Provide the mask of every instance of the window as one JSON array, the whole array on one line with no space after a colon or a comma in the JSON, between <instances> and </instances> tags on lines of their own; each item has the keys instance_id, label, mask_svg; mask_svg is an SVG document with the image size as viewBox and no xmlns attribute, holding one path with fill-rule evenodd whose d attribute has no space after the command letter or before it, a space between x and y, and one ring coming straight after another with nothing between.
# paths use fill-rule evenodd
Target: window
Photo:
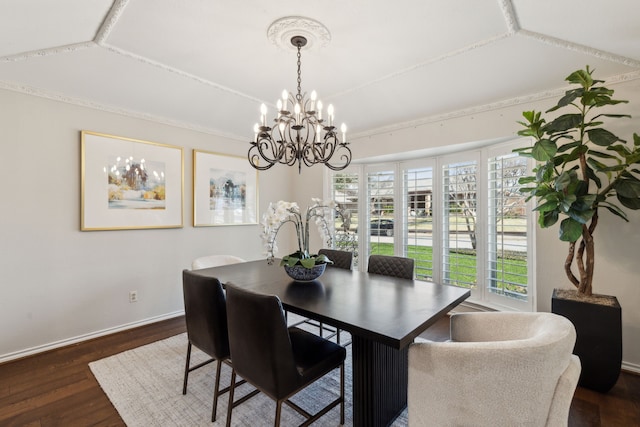
<instances>
[{"instance_id":1,"label":"window","mask_svg":"<svg viewBox=\"0 0 640 427\"><path fill-rule=\"evenodd\" d=\"M518 179L527 174L527 160L513 153L494 156L488 159L488 214L486 286L490 297L494 295L504 296L513 302L518 301L527 301L529 296L528 235L529 218L527 212L526 196L519 191Z\"/></svg>"},{"instance_id":2,"label":"window","mask_svg":"<svg viewBox=\"0 0 640 427\"><path fill-rule=\"evenodd\" d=\"M357 269L358 261L358 243L356 230L358 226L359 181L359 173L334 173L331 178L332 179L331 186L332 191L331 198L336 201L341 213L336 215L334 220L335 238L333 243L334 249L348 251L354 254L353 266Z\"/></svg>"},{"instance_id":3,"label":"window","mask_svg":"<svg viewBox=\"0 0 640 427\"><path fill-rule=\"evenodd\" d=\"M527 311L533 309L533 241L532 210L524 195L519 191L518 178L526 174L529 167L527 160L513 153L511 149L522 146L521 142L443 156L382 165L368 165L349 175L335 173L331 175L334 197L340 203L344 188L350 185L351 199L355 207L360 202L357 221L354 217L350 223L356 222L360 240L359 253L404 256L416 259L415 276L419 279L471 289L471 297L466 301L496 308L507 308ZM358 183L365 180L367 184L356 197Z\"/></svg>"},{"instance_id":4,"label":"window","mask_svg":"<svg viewBox=\"0 0 640 427\"><path fill-rule=\"evenodd\" d=\"M379 171L371 170L367 172L367 188L368 220L365 224L367 230L369 254L394 255L394 246L395 220L394 216L395 208L395 169L377 170Z\"/></svg>"},{"instance_id":5,"label":"window","mask_svg":"<svg viewBox=\"0 0 640 427\"><path fill-rule=\"evenodd\" d=\"M471 161L441 164L442 182L441 196L442 204L442 217L441 232L443 246L441 283L474 289L477 285L477 203L477 183L478 167L476 159Z\"/></svg>"},{"instance_id":6,"label":"window","mask_svg":"<svg viewBox=\"0 0 640 427\"><path fill-rule=\"evenodd\" d=\"M433 171L432 167L407 168L404 172L404 187L403 194L405 198L403 213L405 226L407 232L404 252L406 256L415 259L415 274L417 279L426 280L433 280L433 274Z\"/></svg>"}]
</instances>

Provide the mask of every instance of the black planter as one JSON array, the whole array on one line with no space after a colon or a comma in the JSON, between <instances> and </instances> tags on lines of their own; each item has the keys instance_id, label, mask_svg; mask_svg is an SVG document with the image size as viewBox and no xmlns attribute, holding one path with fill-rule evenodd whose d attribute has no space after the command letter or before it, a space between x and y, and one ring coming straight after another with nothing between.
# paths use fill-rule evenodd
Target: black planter
<instances>
[{"instance_id":1,"label":"black planter","mask_svg":"<svg viewBox=\"0 0 640 427\"><path fill-rule=\"evenodd\" d=\"M580 358L582 369L579 382L579 386L603 393L608 392L616 383L620 373L622 358L622 333L621 308L616 298L607 296L612 301L612 305L604 305L564 298L558 295L558 289L554 289L552 300L552 312L567 317L574 325L577 333L576 344L573 352Z\"/></svg>"}]
</instances>

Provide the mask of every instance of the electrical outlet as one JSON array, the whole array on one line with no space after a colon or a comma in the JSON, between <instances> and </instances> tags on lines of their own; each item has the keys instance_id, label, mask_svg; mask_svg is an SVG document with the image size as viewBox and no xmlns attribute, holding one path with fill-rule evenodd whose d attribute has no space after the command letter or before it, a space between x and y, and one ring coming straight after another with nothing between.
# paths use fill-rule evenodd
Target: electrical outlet
<instances>
[{"instance_id":1,"label":"electrical outlet","mask_svg":"<svg viewBox=\"0 0 640 427\"><path fill-rule=\"evenodd\" d=\"M138 292L135 290L133 290L129 292L129 302L132 303L137 302L138 300Z\"/></svg>"}]
</instances>

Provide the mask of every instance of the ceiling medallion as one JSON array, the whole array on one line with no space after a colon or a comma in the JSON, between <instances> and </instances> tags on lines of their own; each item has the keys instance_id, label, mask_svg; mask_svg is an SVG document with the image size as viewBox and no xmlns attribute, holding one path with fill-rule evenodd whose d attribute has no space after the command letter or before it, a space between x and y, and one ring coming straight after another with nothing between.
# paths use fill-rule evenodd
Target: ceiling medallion
<instances>
[{"instance_id":1,"label":"ceiling medallion","mask_svg":"<svg viewBox=\"0 0 640 427\"><path fill-rule=\"evenodd\" d=\"M328 29L321 23L313 19L297 16L291 16L279 19L273 22L269 27L267 31L267 36L271 43L284 50L296 49L296 46L291 44L291 39L295 36L303 36L307 41L306 49L318 47L326 47L331 40L331 35Z\"/></svg>"}]
</instances>

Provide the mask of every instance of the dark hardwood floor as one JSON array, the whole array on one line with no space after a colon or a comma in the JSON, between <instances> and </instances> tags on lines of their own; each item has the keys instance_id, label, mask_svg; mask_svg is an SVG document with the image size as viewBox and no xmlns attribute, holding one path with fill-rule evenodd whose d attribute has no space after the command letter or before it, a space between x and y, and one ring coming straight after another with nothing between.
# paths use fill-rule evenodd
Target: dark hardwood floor
<instances>
[{"instance_id":1,"label":"dark hardwood floor","mask_svg":"<svg viewBox=\"0 0 640 427\"><path fill-rule=\"evenodd\" d=\"M88 367L89 362L181 333L185 331L184 317L179 317L84 342L6 363L0 365L0 426L120 426L124 425L117 412L101 389ZM571 408L569 425L574 427L591 426L640 426L640 376L623 372L616 386L606 395L580 388L576 392ZM426 339L441 340L448 338L448 319L444 319L422 334Z\"/></svg>"}]
</instances>

